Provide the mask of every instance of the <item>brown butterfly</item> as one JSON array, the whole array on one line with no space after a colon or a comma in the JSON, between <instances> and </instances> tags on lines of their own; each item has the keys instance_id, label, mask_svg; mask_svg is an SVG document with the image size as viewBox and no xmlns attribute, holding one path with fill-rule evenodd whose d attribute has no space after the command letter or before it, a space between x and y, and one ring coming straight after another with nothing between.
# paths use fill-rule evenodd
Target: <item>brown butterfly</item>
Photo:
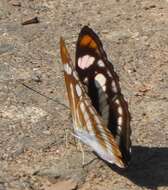
<instances>
[{"instance_id":1,"label":"brown butterfly","mask_svg":"<svg viewBox=\"0 0 168 190\"><path fill-rule=\"evenodd\" d=\"M93 149L93 151L97 153L99 157L111 164L115 163L118 166L123 168L127 166L130 160L131 148L131 143L130 136L131 132L130 127L130 116L127 104L124 99L119 86L119 81L111 63L108 60L100 40L96 34L88 26L84 26L81 31L77 42L76 55L76 63L74 67L66 47L62 38L61 37L60 44L62 62L64 66L64 76L73 120L75 136Z\"/></svg>"}]
</instances>

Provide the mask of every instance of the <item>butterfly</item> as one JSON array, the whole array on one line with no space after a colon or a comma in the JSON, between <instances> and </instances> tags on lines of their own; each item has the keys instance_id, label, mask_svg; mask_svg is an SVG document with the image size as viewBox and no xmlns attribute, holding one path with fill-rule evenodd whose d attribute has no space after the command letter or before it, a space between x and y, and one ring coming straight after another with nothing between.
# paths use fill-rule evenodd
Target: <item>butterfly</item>
<instances>
[{"instance_id":1,"label":"butterfly","mask_svg":"<svg viewBox=\"0 0 168 190\"><path fill-rule=\"evenodd\" d=\"M96 33L92 29L87 26L83 26L79 35L76 47L75 67L73 64L62 37L60 40L60 49L62 61L64 69L64 76L72 117L75 136L90 147L103 160L111 164L115 164L121 168L126 168L131 158L131 142L130 137L131 133L130 124L130 114L128 110L127 102L125 101L120 89L118 76L114 71L112 63L108 61L107 56L103 48L102 43Z\"/></svg>"}]
</instances>

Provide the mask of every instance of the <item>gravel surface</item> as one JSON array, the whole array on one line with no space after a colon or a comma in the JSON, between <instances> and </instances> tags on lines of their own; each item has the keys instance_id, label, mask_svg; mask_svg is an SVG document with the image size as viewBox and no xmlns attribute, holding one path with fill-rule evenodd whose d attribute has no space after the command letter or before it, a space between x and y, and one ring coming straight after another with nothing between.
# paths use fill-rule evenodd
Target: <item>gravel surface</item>
<instances>
[{"instance_id":1,"label":"gravel surface","mask_svg":"<svg viewBox=\"0 0 168 190\"><path fill-rule=\"evenodd\" d=\"M98 0L91 1L63 0L0 0L0 7L0 115L1 119L0 126L0 190L113 190L168 189L168 61L168 0L146 0L108 0L104 1ZM99 35L109 58L112 62L120 79L122 91L129 104L129 108L132 118L131 124L133 149L132 162L129 168L123 171L115 167L110 167L100 160L96 159L82 168L82 154L72 135L72 121L70 115L64 82L59 49L59 38L63 35L74 61L75 46L79 31L83 25L90 25ZM82 146L85 152L85 163L91 162L95 157L86 146ZM23 83L49 97L54 99L55 101L38 94L23 85ZM21 23L36 17L39 22L27 25Z\"/></svg>"}]
</instances>

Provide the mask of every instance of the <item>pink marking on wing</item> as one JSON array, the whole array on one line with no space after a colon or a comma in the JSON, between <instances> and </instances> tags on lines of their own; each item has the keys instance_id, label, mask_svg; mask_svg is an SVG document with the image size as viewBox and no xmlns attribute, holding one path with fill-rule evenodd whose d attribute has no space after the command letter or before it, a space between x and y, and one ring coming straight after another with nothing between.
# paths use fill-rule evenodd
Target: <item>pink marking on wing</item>
<instances>
[{"instance_id":1,"label":"pink marking on wing","mask_svg":"<svg viewBox=\"0 0 168 190\"><path fill-rule=\"evenodd\" d=\"M82 67L81 62L82 64L82 60L81 56L78 60L78 66L81 68Z\"/></svg>"},{"instance_id":2,"label":"pink marking on wing","mask_svg":"<svg viewBox=\"0 0 168 190\"><path fill-rule=\"evenodd\" d=\"M78 61L78 66L82 69L84 69L90 67L93 63L95 59L94 57L90 57L89 55L85 55L85 56L79 58Z\"/></svg>"},{"instance_id":3,"label":"pink marking on wing","mask_svg":"<svg viewBox=\"0 0 168 190\"><path fill-rule=\"evenodd\" d=\"M87 55L83 57L82 58L82 69L88 68L87 64L89 59L89 56Z\"/></svg>"},{"instance_id":4,"label":"pink marking on wing","mask_svg":"<svg viewBox=\"0 0 168 190\"><path fill-rule=\"evenodd\" d=\"M95 59L94 57L89 57L87 64L87 68L91 66L93 63Z\"/></svg>"}]
</instances>

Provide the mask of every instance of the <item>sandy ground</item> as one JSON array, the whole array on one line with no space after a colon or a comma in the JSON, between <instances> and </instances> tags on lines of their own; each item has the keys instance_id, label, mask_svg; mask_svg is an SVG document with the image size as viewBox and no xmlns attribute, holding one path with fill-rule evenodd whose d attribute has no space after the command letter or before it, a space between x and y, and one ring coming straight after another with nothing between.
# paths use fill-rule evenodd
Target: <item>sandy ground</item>
<instances>
[{"instance_id":1,"label":"sandy ground","mask_svg":"<svg viewBox=\"0 0 168 190\"><path fill-rule=\"evenodd\" d=\"M168 71L168 0L108 0L104 1L98 0L91 1L63 0L0 0L0 7L0 118L0 190L76 190L115 190L168 189ZM59 103L68 105L59 53L59 39L61 35L65 38L73 60L75 51L75 44L80 30L83 25L90 25L99 35L103 42L109 58L112 62L121 82L122 91L129 103L129 108L132 118L132 137L133 149L132 162L129 168L123 171L115 167L111 168L98 159L83 168L82 163L82 155L71 134L72 130L72 123L69 110ZM24 26L20 23L37 16L39 19L39 23ZM60 103L55 102L36 93L21 84L26 84L36 90L49 97L59 101ZM84 146L86 163L96 157Z\"/></svg>"}]
</instances>

